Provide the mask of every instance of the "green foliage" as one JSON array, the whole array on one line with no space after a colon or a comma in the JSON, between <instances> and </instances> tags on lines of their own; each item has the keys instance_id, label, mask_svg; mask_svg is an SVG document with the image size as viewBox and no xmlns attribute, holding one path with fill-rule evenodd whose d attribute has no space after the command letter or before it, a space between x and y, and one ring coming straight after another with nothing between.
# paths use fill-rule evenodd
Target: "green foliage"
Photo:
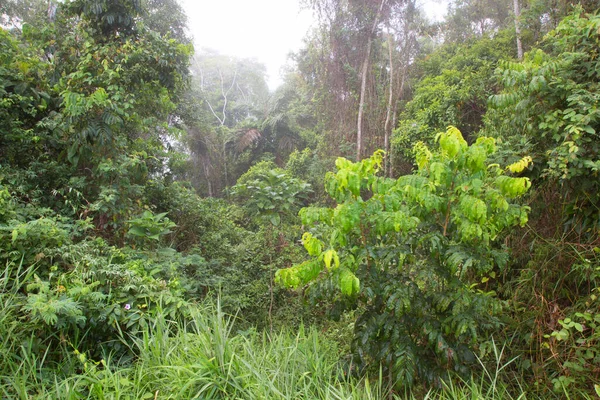
<instances>
[{"instance_id":1,"label":"green foliage","mask_svg":"<svg viewBox=\"0 0 600 400\"><path fill-rule=\"evenodd\" d=\"M356 164L341 158L336 161L337 172L328 174L325 188L338 205L333 208L304 208L300 213L303 224L312 230L303 235L304 246L311 257L309 261L277 272L277 281L286 286L297 287L308 284L311 295L336 291L334 302L357 302L363 312L356 322L353 346L358 364L364 368L380 366L389 372L400 385L412 385L418 378L433 383L445 378L449 369L466 375L475 361L475 351L485 352L480 345L486 341L483 331L499 325L497 318L500 306L493 293L485 289L490 276L506 265L507 254L493 245L507 228L526 224L528 208L510 202L526 192L530 185L528 179L508 177L498 165L487 165L486 160L496 149L494 139L482 137L469 147L457 129L452 127L439 135L439 151L431 152L422 144L417 147L419 171L395 180L376 176L382 164L382 152Z\"/></svg>"},{"instance_id":2,"label":"green foliage","mask_svg":"<svg viewBox=\"0 0 600 400\"><path fill-rule=\"evenodd\" d=\"M146 210L138 217L128 221L130 226L128 231L128 235L136 237L142 240L142 242L149 240L159 242L163 236L170 234L172 229L177 225L166 217L167 213L154 214L151 212Z\"/></svg>"},{"instance_id":3,"label":"green foliage","mask_svg":"<svg viewBox=\"0 0 600 400\"><path fill-rule=\"evenodd\" d=\"M62 343L57 350L61 356L58 363L38 353L32 336L17 337L24 323L18 324L11 306L15 293L0 292L0 355L0 394L7 398L45 399L49 398L74 399L83 397L91 399L120 398L150 399L160 395L168 398L245 399L348 399L365 400L387 398L398 400L407 397L393 393L385 383L380 373L373 379L355 379L347 376L338 362L338 348L335 341L323 337L319 331L302 327L294 334L286 330L267 336L252 330L234 333L234 319L223 313L219 306L206 303L195 306L186 325L177 323L166 313L158 310L155 320L143 328L142 335L128 338L127 344L137 356L134 362L127 362L109 354L93 354L78 347L76 343ZM508 399L505 385L495 375L492 383L471 381L466 387L452 386L442 391L424 393L425 398L462 399L470 393L486 393L485 398ZM424 398L411 395L410 399Z\"/></svg>"},{"instance_id":4,"label":"green foliage","mask_svg":"<svg viewBox=\"0 0 600 400\"><path fill-rule=\"evenodd\" d=\"M513 269L499 287L500 294L511 298L512 323L509 332L514 338L510 357L519 357L516 364L523 378L535 383L530 388L541 397L550 397L553 391L561 395L567 394L572 397L594 396L594 384L599 384L598 366L598 337L597 333L598 289L600 283L598 247L575 245L564 238L541 238L537 232L529 231L523 239L525 247L530 247L529 241L535 244L532 256L523 257L527 263L524 267ZM522 245L517 244L513 254L518 255ZM553 212L550 207L545 212Z\"/></svg>"},{"instance_id":5,"label":"green foliage","mask_svg":"<svg viewBox=\"0 0 600 400\"><path fill-rule=\"evenodd\" d=\"M403 107L393 143L395 154L416 159L417 172L395 180L382 177L383 153L358 163L338 158L336 172L324 176L336 148L350 153L364 52L375 4L311 1L322 14L336 16L329 27L314 32L282 88L268 98L262 65L205 52L196 59L194 78L187 74L191 52L181 7L173 0L66 0L10 0L0 5L0 40L0 382L1 398L393 398L387 385L410 386L419 381L438 390L414 392L428 398L511 397L496 377L507 365L489 335L512 335L508 363L545 398L552 386L558 395L583 398L599 391L597 203L598 16L576 12L557 25L569 6L530 2L522 15L523 43L531 43L537 33L558 27L521 63L500 60L515 52L512 32L500 30L507 3L464 1L453 5L454 27L441 33L445 44L421 58L427 45L410 2L386 2L380 13L391 39L385 44L379 29L372 34L363 122L366 148L379 146L388 88ZM335 345L312 330L293 335L277 331L315 322L320 330L354 352L354 359L340 359ZM534 213L516 203L531 189L529 178L549 181L529 197ZM219 296L223 309L241 316L234 322L217 309L196 304L201 299ZM531 218L531 227L520 237L504 234ZM211 196L232 193L234 201L198 197L192 186ZM565 212L567 234L550 238ZM282 286L299 288L314 307L302 309L301 296ZM335 317L350 309L341 322L321 324L324 314ZM514 246L511 269L502 243ZM453 36L469 38L467 43L453 43ZM452 128L436 136L450 122L464 130ZM394 122L394 103L386 119ZM497 152L496 143L510 144Z\"/></svg>"},{"instance_id":6,"label":"green foliage","mask_svg":"<svg viewBox=\"0 0 600 400\"><path fill-rule=\"evenodd\" d=\"M49 82L38 79L47 73L48 65L41 62L38 57L38 51L29 47L20 48L18 42L5 30L0 28L0 80L0 118L3 122L1 143L3 148L2 155L7 161L20 165L26 164L31 158L32 154L39 152L44 143L44 137L41 133L38 125L42 123L46 113L53 110L55 101L52 97ZM20 147L18 153L14 147L12 143L19 143Z\"/></svg>"},{"instance_id":7,"label":"green foliage","mask_svg":"<svg viewBox=\"0 0 600 400\"><path fill-rule=\"evenodd\" d=\"M74 221L63 216L55 216L48 210L46 215L35 217L29 216L22 207L15 207L14 218L0 224L0 262L6 266L3 277L5 290L12 287L20 293L15 299L15 309L20 318L32 325L29 329L47 333L47 347L59 339L78 341L82 347L93 348L96 341L107 340L115 351L123 352L124 348L115 340L125 332L133 334L151 320L158 301L162 302L163 309L174 317L185 313L186 302L182 296L193 287L179 271L183 268L197 268L206 264L198 255L185 256L170 249L160 249L150 253L108 246L102 239L84 238L92 225L89 220ZM134 225L152 231L158 224L162 230L172 227L172 223L159 215L133 221ZM26 285L19 282L21 273L28 273L32 278Z\"/></svg>"},{"instance_id":8,"label":"green foliage","mask_svg":"<svg viewBox=\"0 0 600 400\"><path fill-rule=\"evenodd\" d=\"M240 178L238 184L232 188L232 195L237 199L244 202L244 205L250 216L258 216L266 218L272 225L277 226L281 223L281 218L295 216L298 210L306 201L311 188L309 184L298 179L288 176L284 171L276 169L265 170L264 165L259 163Z\"/></svg>"},{"instance_id":9,"label":"green foliage","mask_svg":"<svg viewBox=\"0 0 600 400\"><path fill-rule=\"evenodd\" d=\"M297 151L297 150L291 153L285 168L293 177L302 178L306 177L311 164L312 153L310 149L306 148L301 152Z\"/></svg>"},{"instance_id":10,"label":"green foliage","mask_svg":"<svg viewBox=\"0 0 600 400\"><path fill-rule=\"evenodd\" d=\"M141 12L141 0L70 0L65 4L65 8L71 13L84 17L92 22L95 29L102 35L114 34L131 35L136 32L135 17Z\"/></svg>"},{"instance_id":11,"label":"green foliage","mask_svg":"<svg viewBox=\"0 0 600 400\"><path fill-rule=\"evenodd\" d=\"M400 121L394 132L393 143L394 152L399 154L406 162L413 159L412 149L415 142L422 141L431 146L434 142L435 134L450 125L460 126L465 137L469 142L473 142L476 132L481 128L487 108L487 98L495 92L495 82L492 74L499 60L504 59L513 47L513 38L505 32L500 32L495 38L485 37L477 39L471 39L466 43L449 42L419 62L417 69L422 75L416 85L412 99L407 103L400 117Z\"/></svg>"},{"instance_id":12,"label":"green foliage","mask_svg":"<svg viewBox=\"0 0 600 400\"><path fill-rule=\"evenodd\" d=\"M599 386L598 374L593 372L596 365L600 364L600 315L597 311L598 307L597 300L598 286L586 303L591 308L586 312L576 312L569 317L559 320L560 329L554 331L545 337L550 340L545 344L552 350L561 349L560 357L562 362L560 366L562 374L553 380L554 390L558 392L569 391L569 387L576 383L584 387L591 393L591 385Z\"/></svg>"},{"instance_id":13,"label":"green foliage","mask_svg":"<svg viewBox=\"0 0 600 400\"><path fill-rule=\"evenodd\" d=\"M488 123L487 134L502 137L516 147L523 137L530 141L534 159L539 166L535 176L552 181L558 181L565 189L562 194L567 204L565 224L565 230L573 229L579 233L594 236L598 231L597 219L599 199L597 155L600 151L598 137L600 116L597 105L600 98L597 49L600 44L597 33L600 28L600 17L596 15L586 15L579 9L562 21L558 27L547 35L542 44L545 50L535 49L528 53L522 63L504 61L498 71L498 75L504 88L503 92L490 98L490 104L495 108L487 117Z\"/></svg>"}]
</instances>

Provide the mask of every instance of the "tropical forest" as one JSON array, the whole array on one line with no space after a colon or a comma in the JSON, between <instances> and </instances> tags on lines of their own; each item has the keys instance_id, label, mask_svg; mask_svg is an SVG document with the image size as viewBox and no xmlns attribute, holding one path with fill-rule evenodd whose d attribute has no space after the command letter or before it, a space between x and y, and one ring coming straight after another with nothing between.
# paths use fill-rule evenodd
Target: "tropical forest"
<instances>
[{"instance_id":1,"label":"tropical forest","mask_svg":"<svg viewBox=\"0 0 600 400\"><path fill-rule=\"evenodd\" d=\"M447 0L427 3L445 12L442 18L430 18L420 0L289 0L314 18L298 49L290 52L278 86L268 85L266 66L258 59L197 47L182 0L0 0L0 399L596 399L600 397L600 10L596 0ZM209 14L209 0L196 4Z\"/></svg>"}]
</instances>

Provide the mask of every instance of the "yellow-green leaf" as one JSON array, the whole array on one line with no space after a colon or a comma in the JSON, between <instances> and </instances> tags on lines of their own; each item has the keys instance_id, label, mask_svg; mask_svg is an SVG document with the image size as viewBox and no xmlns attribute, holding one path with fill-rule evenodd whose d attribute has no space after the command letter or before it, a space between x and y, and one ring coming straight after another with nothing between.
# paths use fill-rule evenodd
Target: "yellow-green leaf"
<instances>
[{"instance_id":1,"label":"yellow-green leaf","mask_svg":"<svg viewBox=\"0 0 600 400\"><path fill-rule=\"evenodd\" d=\"M525 156L527 157L524 157L520 160L508 166L507 167L508 170L513 173L520 173L532 163L532 158L529 156Z\"/></svg>"},{"instance_id":2,"label":"yellow-green leaf","mask_svg":"<svg viewBox=\"0 0 600 400\"><path fill-rule=\"evenodd\" d=\"M344 268L340 271L339 282L341 293L347 296L351 296L359 292L360 286L359 279L350 271Z\"/></svg>"}]
</instances>

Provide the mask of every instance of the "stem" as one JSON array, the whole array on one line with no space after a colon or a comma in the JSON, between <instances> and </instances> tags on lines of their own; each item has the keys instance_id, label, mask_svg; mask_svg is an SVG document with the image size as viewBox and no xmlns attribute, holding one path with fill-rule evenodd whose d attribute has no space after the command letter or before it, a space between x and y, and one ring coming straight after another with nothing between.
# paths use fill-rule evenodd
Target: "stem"
<instances>
[{"instance_id":1,"label":"stem","mask_svg":"<svg viewBox=\"0 0 600 400\"><path fill-rule=\"evenodd\" d=\"M451 199L452 199L451 195L453 191L455 184L455 182L453 178L449 194L447 205L447 209L443 229L443 236L446 237L447 233L447 229L449 222L450 215L451 209Z\"/></svg>"},{"instance_id":2,"label":"stem","mask_svg":"<svg viewBox=\"0 0 600 400\"><path fill-rule=\"evenodd\" d=\"M270 280L269 287L270 301L268 314L270 334L272 338L273 328L273 322L272 313L274 300L273 285L274 282L272 261L272 255L273 254L269 253L269 268ZM266 248L271 249L272 245L271 240L272 236L270 234L268 237L268 244Z\"/></svg>"},{"instance_id":3,"label":"stem","mask_svg":"<svg viewBox=\"0 0 600 400\"><path fill-rule=\"evenodd\" d=\"M273 285L273 275L272 266L270 266L270 299L269 314L269 318L270 332L272 336L273 330L273 322L272 313L274 300Z\"/></svg>"}]
</instances>

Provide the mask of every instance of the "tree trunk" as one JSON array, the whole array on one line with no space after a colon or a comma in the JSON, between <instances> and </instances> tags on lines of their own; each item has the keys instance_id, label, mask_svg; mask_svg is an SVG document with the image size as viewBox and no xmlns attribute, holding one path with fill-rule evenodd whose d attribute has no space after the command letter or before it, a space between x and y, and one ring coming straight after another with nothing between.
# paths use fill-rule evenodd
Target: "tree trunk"
<instances>
[{"instance_id":1,"label":"tree trunk","mask_svg":"<svg viewBox=\"0 0 600 400\"><path fill-rule=\"evenodd\" d=\"M205 175L207 181L208 197L214 197L214 196L211 179L210 169L209 165L210 161L206 159L205 158L202 162Z\"/></svg>"},{"instance_id":2,"label":"tree trunk","mask_svg":"<svg viewBox=\"0 0 600 400\"><path fill-rule=\"evenodd\" d=\"M388 171L390 162L390 141L391 131L390 126L392 110L393 98L393 91L394 75L393 60L392 43L393 45L392 36L390 32L388 35L388 51L390 72L389 73L389 95L387 108L386 117L384 128L384 148L386 156L384 166L384 174L388 175Z\"/></svg>"},{"instance_id":3,"label":"tree trunk","mask_svg":"<svg viewBox=\"0 0 600 400\"><path fill-rule=\"evenodd\" d=\"M518 0L513 0L514 16L515 29L517 46L518 57L519 61L523 59L523 50L521 40L521 34L519 21L520 19L520 9L519 5Z\"/></svg>"},{"instance_id":4,"label":"tree trunk","mask_svg":"<svg viewBox=\"0 0 600 400\"><path fill-rule=\"evenodd\" d=\"M393 153L391 150L391 145L390 147L390 151L389 158L387 175L389 178L393 178L394 174L393 167L394 160ZM397 111L399 102L399 98L394 102L394 106L392 116L392 126L395 127L397 122ZM402 92L400 92L401 96Z\"/></svg>"},{"instance_id":5,"label":"tree trunk","mask_svg":"<svg viewBox=\"0 0 600 400\"><path fill-rule=\"evenodd\" d=\"M408 19L404 24L404 30L403 34L404 40L403 50L404 54L403 60L400 60L401 68L400 83L396 103L395 101L392 116L392 127L396 126L397 118L396 114L400 100L402 99L408 72L410 60L411 48L413 45L413 38L409 31ZM394 162L393 155L390 148L388 167L387 175L391 178L394 176L393 166Z\"/></svg>"},{"instance_id":6,"label":"tree trunk","mask_svg":"<svg viewBox=\"0 0 600 400\"><path fill-rule=\"evenodd\" d=\"M360 96L357 123L356 162L360 161L362 150L362 125L364 105L366 89L366 83L368 70L373 37L375 34L381 13L386 0L382 0L374 21L370 35L368 39L366 52L362 67L361 89Z\"/></svg>"},{"instance_id":7,"label":"tree trunk","mask_svg":"<svg viewBox=\"0 0 600 400\"><path fill-rule=\"evenodd\" d=\"M370 52L372 44L372 39L369 37L368 41L366 53L362 68L361 88L359 104L357 123L357 133L356 156L356 162L360 161L361 157L362 147L362 126L364 103L364 99L366 88L366 82L368 66L369 64Z\"/></svg>"}]
</instances>

